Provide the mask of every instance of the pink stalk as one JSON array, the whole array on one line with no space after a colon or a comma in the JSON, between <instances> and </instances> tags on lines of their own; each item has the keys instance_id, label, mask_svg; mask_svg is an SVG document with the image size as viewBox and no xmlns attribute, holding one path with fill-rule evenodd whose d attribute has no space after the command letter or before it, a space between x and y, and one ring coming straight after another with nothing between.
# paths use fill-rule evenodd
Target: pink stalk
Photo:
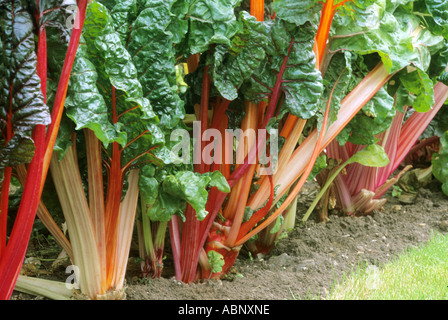
<instances>
[{"instance_id":1,"label":"pink stalk","mask_svg":"<svg viewBox=\"0 0 448 320\"><path fill-rule=\"evenodd\" d=\"M400 166L406 156L416 143L423 132L448 98L448 87L439 82L434 87L434 93L435 103L431 110L424 113L415 112L403 123L405 112L401 113L397 113L389 129L378 136L381 139L380 144L384 149L389 158L390 162L387 166L376 168L363 166L357 163L354 163L346 167L346 175L342 176L340 180L335 180L335 193L340 205L348 213L352 213L352 209L348 209L347 203L352 203L356 211L367 213L380 208L384 204L385 200L381 198L387 191L410 167L408 166L401 171L396 177L390 179L390 175ZM364 147L360 145L354 145L348 142L344 146L340 146L335 141L330 144L327 153L330 157L344 161ZM352 199L348 201L345 188L348 188Z\"/></svg>"},{"instance_id":2,"label":"pink stalk","mask_svg":"<svg viewBox=\"0 0 448 320\"><path fill-rule=\"evenodd\" d=\"M402 127L398 144L398 148L394 166L392 171L396 169L399 166L415 143L448 98L448 87L439 81L434 87L434 95L435 103L431 110L423 113L414 112Z\"/></svg>"}]
</instances>

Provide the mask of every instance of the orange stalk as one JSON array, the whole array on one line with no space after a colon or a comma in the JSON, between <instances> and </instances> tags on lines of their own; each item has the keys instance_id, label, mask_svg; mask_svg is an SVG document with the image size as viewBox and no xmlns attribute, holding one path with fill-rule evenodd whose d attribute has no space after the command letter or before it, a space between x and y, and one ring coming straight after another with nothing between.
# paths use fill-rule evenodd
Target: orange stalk
<instances>
[{"instance_id":1,"label":"orange stalk","mask_svg":"<svg viewBox=\"0 0 448 320\"><path fill-rule=\"evenodd\" d=\"M255 17L256 17L258 21L264 21L264 0L251 0L250 5L250 14Z\"/></svg>"},{"instance_id":2,"label":"orange stalk","mask_svg":"<svg viewBox=\"0 0 448 320\"><path fill-rule=\"evenodd\" d=\"M257 114L257 105L249 102L246 105L246 111L247 113L243 120L241 125L241 129L243 133L239 140L240 144L238 148L236 157L237 161L235 168L237 168L242 165L240 163L245 157L250 149L253 148L256 142L254 141L250 141L244 142L245 137L244 133L249 132L246 130L255 130L257 126L258 115ZM227 219L233 219L236 214L234 213L238 211L238 207L245 206L246 200L241 203L242 199L240 198L242 190L244 189L243 179L240 179L235 185L232 189L229 198L227 205L223 211L223 216ZM243 176L246 183L250 183L253 174L253 170L247 170L252 172L252 174L245 173ZM251 140L249 135L247 140ZM247 180L248 175L251 179Z\"/></svg>"},{"instance_id":3,"label":"orange stalk","mask_svg":"<svg viewBox=\"0 0 448 320\"><path fill-rule=\"evenodd\" d=\"M320 22L316 36L315 47L315 52L317 59L316 65L319 70L322 60L328 39L329 34L332 22L335 12L334 0L329 0L324 3L321 13L321 17Z\"/></svg>"},{"instance_id":4,"label":"orange stalk","mask_svg":"<svg viewBox=\"0 0 448 320\"><path fill-rule=\"evenodd\" d=\"M280 186L278 192L279 199L292 185L299 177L301 177L299 182L291 192L288 197L278 209L267 219L255 229L239 240L235 245L237 246L242 244L274 221L287 207L299 192L308 175L312 168L309 164L326 147L340 132L357 113L371 98L394 74L389 74L383 63L379 63L342 101L337 120L330 125L325 133L318 134L317 130L314 130L300 146L294 152L287 166L289 170L279 178L278 183ZM250 202L251 208L257 208L266 200L266 196L270 187L266 180L254 195ZM317 144L321 147L316 148Z\"/></svg>"},{"instance_id":5,"label":"orange stalk","mask_svg":"<svg viewBox=\"0 0 448 320\"><path fill-rule=\"evenodd\" d=\"M252 163L247 171L231 191L230 198L228 204L224 210L224 217L228 217L233 220L233 221L226 243L227 245L232 246L236 240L244 214L252 182L253 175L257 165ZM253 103L249 102L245 104L247 113L242 125L243 133L247 130L256 130L258 123L258 106ZM240 139L240 146L238 149L237 159L244 159L250 149L254 147L257 141L248 141L247 145L243 144L244 135ZM247 140L251 140L249 136Z\"/></svg>"},{"instance_id":6,"label":"orange stalk","mask_svg":"<svg viewBox=\"0 0 448 320\"><path fill-rule=\"evenodd\" d=\"M306 181L313 168L315 161L320 153L321 151L321 146L324 138L328 120L330 108L330 104L335 85L332 90L329 100L328 100L323 122L321 131L317 142L312 153L311 158L306 167L304 172L297 183L289 194L287 198L277 210L261 224L253 230L247 234L241 233L241 239L235 245L240 245L247 241L254 235L266 227L276 219L285 210L296 197L299 192ZM271 191L269 201L268 203L272 203L272 191L273 185L271 176L270 176ZM248 229L253 226L250 225L246 228ZM243 229L242 231L247 231Z\"/></svg>"}]
</instances>

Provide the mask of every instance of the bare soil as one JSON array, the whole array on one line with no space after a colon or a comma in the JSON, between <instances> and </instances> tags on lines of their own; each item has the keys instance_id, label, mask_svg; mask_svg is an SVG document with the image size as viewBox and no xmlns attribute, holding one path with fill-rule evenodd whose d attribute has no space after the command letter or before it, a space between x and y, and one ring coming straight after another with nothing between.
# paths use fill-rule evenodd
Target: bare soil
<instances>
[{"instance_id":1,"label":"bare soil","mask_svg":"<svg viewBox=\"0 0 448 320\"><path fill-rule=\"evenodd\" d=\"M361 265L365 266L370 265L380 266L396 257L408 248L421 245L428 241L434 231L445 234L448 230L448 198L441 191L440 183L434 180L428 186L419 189L417 195L412 203L404 203L389 192L386 196L388 200L382 211L366 216L341 216L331 213L329 222L317 223L312 215L304 226L298 226L288 233L287 237L280 240L271 255L262 257L251 257L243 253L239 257L228 277L221 280L209 280L193 284L184 284L174 279L168 257L165 263L166 267L164 277L157 279L143 279L136 277L137 264L130 259L126 293L129 300L268 300L323 299L333 286ZM301 219L316 194L316 185L310 184L302 191L297 214L297 220ZM57 268L45 268L43 262L35 273L54 273ZM12 299L44 299L15 292ZM59 268L60 277L64 277L63 266ZM32 245L27 256L33 257ZM32 274L32 262L27 264Z\"/></svg>"}]
</instances>

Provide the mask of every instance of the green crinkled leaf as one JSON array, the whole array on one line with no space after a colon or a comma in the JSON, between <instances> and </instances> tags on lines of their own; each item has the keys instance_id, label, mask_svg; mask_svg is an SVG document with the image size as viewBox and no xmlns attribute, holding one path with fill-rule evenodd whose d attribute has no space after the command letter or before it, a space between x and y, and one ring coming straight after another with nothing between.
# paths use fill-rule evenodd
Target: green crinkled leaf
<instances>
[{"instance_id":1,"label":"green crinkled leaf","mask_svg":"<svg viewBox=\"0 0 448 320\"><path fill-rule=\"evenodd\" d=\"M160 124L168 129L173 129L184 116L185 112L183 103L178 94L178 88L176 80L176 53L174 45L178 38L184 37L185 30L178 31L171 28L167 32L167 29L173 22L178 20L170 11L173 1L154 0L146 1L146 7L139 14L137 18L132 25L132 30L129 35L129 40L127 48L132 56L133 61L138 71L138 77L143 89L144 96L148 98L153 108L160 120Z\"/></svg>"},{"instance_id":2,"label":"green crinkled leaf","mask_svg":"<svg viewBox=\"0 0 448 320\"><path fill-rule=\"evenodd\" d=\"M158 178L161 183L163 191L171 197L188 202L196 212L198 220L203 220L208 213L205 209L208 197L208 191L209 187L216 187L221 191L226 193L230 192L230 188L224 176L218 171L201 174L190 171L175 169L173 173L161 176Z\"/></svg>"},{"instance_id":3,"label":"green crinkled leaf","mask_svg":"<svg viewBox=\"0 0 448 320\"><path fill-rule=\"evenodd\" d=\"M420 140L429 138L435 136L442 137L448 129L448 108L445 104L436 114L420 137Z\"/></svg>"},{"instance_id":4,"label":"green crinkled leaf","mask_svg":"<svg viewBox=\"0 0 448 320\"><path fill-rule=\"evenodd\" d=\"M440 139L441 145L441 149L439 153L435 153L432 158L432 170L434 177L442 183L442 189L444 193L448 196L448 131L442 135Z\"/></svg>"},{"instance_id":5,"label":"green crinkled leaf","mask_svg":"<svg viewBox=\"0 0 448 320\"><path fill-rule=\"evenodd\" d=\"M75 10L77 10L77 4L76 0L67 0L63 1L57 0L39 0L39 24L42 28L44 25L47 32L55 29L58 31L59 39L62 42L68 43L73 26L76 14ZM48 50L47 54L52 55L52 50ZM50 48L56 48L55 46Z\"/></svg>"},{"instance_id":6,"label":"green crinkled leaf","mask_svg":"<svg viewBox=\"0 0 448 320\"><path fill-rule=\"evenodd\" d=\"M32 131L36 125L48 125L50 121L50 115L41 90L40 79L37 73L37 62L33 18L27 10L24 1L9 1L0 3L0 76L0 126L2 134L0 141L0 169L30 162L34 153L34 144L30 136Z\"/></svg>"},{"instance_id":7,"label":"green crinkled leaf","mask_svg":"<svg viewBox=\"0 0 448 320\"><path fill-rule=\"evenodd\" d=\"M346 2L341 6L339 6L336 10L338 16L343 17L350 19L355 19L359 21L359 24L364 25L369 24L368 17L369 16L368 12L372 9L370 6L375 3L380 3L384 1L372 0L352 0ZM334 1L334 5L338 5L344 0Z\"/></svg>"},{"instance_id":8,"label":"green crinkled leaf","mask_svg":"<svg viewBox=\"0 0 448 320\"><path fill-rule=\"evenodd\" d=\"M164 144L164 133L158 124L159 120L144 92L142 85L139 79L139 74L143 70L138 70L129 52L122 41L123 35L116 30L121 24L114 23L114 17L125 23L129 23L129 19L136 13L122 15L124 8L134 8L135 3L131 1L123 2L107 2L108 7L95 1L89 4L84 25L83 36L86 46L81 46L78 63L79 71L70 87L74 94L69 98L69 103L76 108L71 110L69 114L79 128L91 128L106 146L111 142L118 142L122 146L121 155L123 165L137 165L136 160L140 163L156 160L149 149ZM91 94L87 94L90 88ZM84 107L86 111L82 112Z\"/></svg>"},{"instance_id":9,"label":"green crinkled leaf","mask_svg":"<svg viewBox=\"0 0 448 320\"><path fill-rule=\"evenodd\" d=\"M198 0L191 3L187 13L189 21L189 30L184 55L188 56L192 54L201 53L207 50L211 44L223 44L230 45L230 39L238 30L240 26L235 16L234 9L242 0Z\"/></svg>"},{"instance_id":10,"label":"green crinkled leaf","mask_svg":"<svg viewBox=\"0 0 448 320\"><path fill-rule=\"evenodd\" d=\"M67 150L72 144L72 135L75 129L73 121L68 118L65 113L63 113L59 127L58 133L53 150L55 154L57 154L59 161L63 159Z\"/></svg>"},{"instance_id":11,"label":"green crinkled leaf","mask_svg":"<svg viewBox=\"0 0 448 320\"><path fill-rule=\"evenodd\" d=\"M120 38L124 44L127 40L127 38L132 22L137 18L137 0L111 0L107 1L102 1L103 4L109 8L113 23L115 31L120 34Z\"/></svg>"},{"instance_id":12,"label":"green crinkled leaf","mask_svg":"<svg viewBox=\"0 0 448 320\"><path fill-rule=\"evenodd\" d=\"M434 22L440 26L448 26L448 2L444 0L425 0L425 3L428 10L434 20Z\"/></svg>"},{"instance_id":13,"label":"green crinkled leaf","mask_svg":"<svg viewBox=\"0 0 448 320\"><path fill-rule=\"evenodd\" d=\"M445 72L441 74L438 78L438 82L439 81L443 83L448 86L448 71L445 71Z\"/></svg>"},{"instance_id":14,"label":"green crinkled leaf","mask_svg":"<svg viewBox=\"0 0 448 320\"><path fill-rule=\"evenodd\" d=\"M151 166L145 166L140 170L139 183L139 188L142 201L147 207L153 206L158 196L159 182L154 177L154 168Z\"/></svg>"},{"instance_id":15,"label":"green crinkled leaf","mask_svg":"<svg viewBox=\"0 0 448 320\"><path fill-rule=\"evenodd\" d=\"M448 40L448 24L447 15L445 11L447 6L446 1L440 0L420 0L412 2L412 13L418 17L421 21L422 25L433 33L441 36Z\"/></svg>"},{"instance_id":16,"label":"green crinkled leaf","mask_svg":"<svg viewBox=\"0 0 448 320\"><path fill-rule=\"evenodd\" d=\"M75 129L80 130L86 128L94 131L99 140L103 142L106 146L113 142L117 142L124 147L127 138L126 133L119 131L117 126L114 126L109 120L109 111L104 99L96 85L98 77L95 66L87 57L87 49L85 43L80 42L75 60L73 65L69 91L66 101L67 115L76 125Z\"/></svg>"},{"instance_id":17,"label":"green crinkled leaf","mask_svg":"<svg viewBox=\"0 0 448 320\"><path fill-rule=\"evenodd\" d=\"M185 38L188 31L189 21L185 18L188 11L189 5L189 1L181 0L177 0L172 3L170 12L174 16L166 30L170 32L173 36L173 43L177 44L181 43Z\"/></svg>"},{"instance_id":18,"label":"green crinkled leaf","mask_svg":"<svg viewBox=\"0 0 448 320\"><path fill-rule=\"evenodd\" d=\"M264 48L267 44L267 38L263 33L264 26L253 17L243 10L240 15L240 20L243 24L243 28L241 32L235 35L232 39L232 46L220 45L216 47L213 53L213 63L209 63L212 67L212 72L214 84L222 96L228 100L235 100L238 96L238 89L244 81L248 80L254 71L265 57L265 52Z\"/></svg>"},{"instance_id":19,"label":"green crinkled leaf","mask_svg":"<svg viewBox=\"0 0 448 320\"><path fill-rule=\"evenodd\" d=\"M264 22L264 33L267 38L267 45L265 48L266 58L253 73L250 79L241 86L241 92L244 96L246 100L257 102L267 99L273 94L275 84L279 74L282 72L280 90L284 93L285 97L282 107L292 114L307 120L318 112L318 101L323 90L321 73L315 67L316 60L313 50L315 31L314 26L308 23L298 27L279 19L273 21ZM282 64L286 59L285 70L281 69Z\"/></svg>"},{"instance_id":20,"label":"green crinkled leaf","mask_svg":"<svg viewBox=\"0 0 448 320\"><path fill-rule=\"evenodd\" d=\"M367 145L367 146L353 155L346 163L358 163L364 166L371 167L383 167L390 163L387 155L383 148L376 144Z\"/></svg>"},{"instance_id":21,"label":"green crinkled leaf","mask_svg":"<svg viewBox=\"0 0 448 320\"><path fill-rule=\"evenodd\" d=\"M13 167L24 163L28 163L32 160L34 153L35 148L33 140L29 137L21 135L14 135L9 141L5 147L1 148L0 153L0 168L3 169L6 167Z\"/></svg>"},{"instance_id":22,"label":"green crinkled leaf","mask_svg":"<svg viewBox=\"0 0 448 320\"><path fill-rule=\"evenodd\" d=\"M324 88L320 101L320 107L323 113L325 112L331 94L329 122L335 121L343 99L344 99L351 89L356 80L353 75L352 65L354 58L354 54L348 51L337 54L331 59L329 67L326 72L323 80Z\"/></svg>"},{"instance_id":23,"label":"green crinkled leaf","mask_svg":"<svg viewBox=\"0 0 448 320\"><path fill-rule=\"evenodd\" d=\"M122 43L118 33L114 29L112 17L106 8L94 0L89 6L86 14L84 35L91 58L96 53L103 64L95 64L102 74L109 82L105 92L109 92L111 84L117 90L122 91L126 96L125 101L132 104L136 104L140 106L143 112L142 116L146 119L151 119L156 117L152 110L148 100L143 97L143 90L138 78L138 73L136 68L132 61L131 56Z\"/></svg>"},{"instance_id":24,"label":"green crinkled leaf","mask_svg":"<svg viewBox=\"0 0 448 320\"><path fill-rule=\"evenodd\" d=\"M430 63L431 55L443 48L443 40L442 36L434 35L430 30L421 27L419 18L413 14L398 10L395 13L396 6L387 6L388 1L377 1L372 5L363 10L356 13L357 19L351 19L348 17L336 17L333 23L333 33L330 39L330 51L345 50L355 51L360 54L378 53L389 72L395 72L411 64L420 69L426 71ZM365 22L360 24L360 20Z\"/></svg>"},{"instance_id":25,"label":"green crinkled leaf","mask_svg":"<svg viewBox=\"0 0 448 320\"><path fill-rule=\"evenodd\" d=\"M197 219L202 221L208 213L205 208L207 202L208 194L206 187L210 184L211 178L207 175L201 175L197 173L189 171L180 171L172 175L168 175L163 181L163 190L170 195L186 201L191 205L196 212Z\"/></svg>"},{"instance_id":26,"label":"green crinkled leaf","mask_svg":"<svg viewBox=\"0 0 448 320\"><path fill-rule=\"evenodd\" d=\"M230 191L231 190L226 178L224 177L220 171L212 171L214 172L209 172L202 174L210 177L210 179L209 186L214 187L215 187L219 190L225 193L229 193Z\"/></svg>"},{"instance_id":27,"label":"green crinkled leaf","mask_svg":"<svg viewBox=\"0 0 448 320\"><path fill-rule=\"evenodd\" d=\"M278 0L273 3L273 8L276 13L276 17L280 18L290 23L293 23L299 26L304 24L307 22L314 21L320 17L320 12L322 8L321 2L314 0L297 1L293 0Z\"/></svg>"},{"instance_id":28,"label":"green crinkled leaf","mask_svg":"<svg viewBox=\"0 0 448 320\"><path fill-rule=\"evenodd\" d=\"M412 107L418 112L425 112L431 109L435 102L434 97L433 83L427 74L419 69L415 69L408 72L403 72L400 77L400 81L407 90L414 95L415 99L413 101Z\"/></svg>"},{"instance_id":29,"label":"green crinkled leaf","mask_svg":"<svg viewBox=\"0 0 448 320\"><path fill-rule=\"evenodd\" d=\"M444 48L435 54L432 55L431 60L430 66L427 73L428 73L429 77L432 78L441 76L442 77L448 65L448 42L446 39L444 42Z\"/></svg>"},{"instance_id":30,"label":"green crinkled leaf","mask_svg":"<svg viewBox=\"0 0 448 320\"><path fill-rule=\"evenodd\" d=\"M158 221L167 222L176 214L183 211L185 207L185 201L177 197L174 197L164 191L161 183L165 176L160 177L156 177L155 173L156 171L154 167L150 165L147 165L141 168L138 185L139 185L141 203L142 203L141 207L144 215L145 213L151 221Z\"/></svg>"}]
</instances>

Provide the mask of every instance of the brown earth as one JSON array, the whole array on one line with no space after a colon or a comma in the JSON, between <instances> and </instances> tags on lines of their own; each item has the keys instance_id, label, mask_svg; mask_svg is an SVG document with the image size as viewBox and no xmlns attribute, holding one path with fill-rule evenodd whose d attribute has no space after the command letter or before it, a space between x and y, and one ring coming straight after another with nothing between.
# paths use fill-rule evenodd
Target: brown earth
<instances>
[{"instance_id":1,"label":"brown earth","mask_svg":"<svg viewBox=\"0 0 448 320\"><path fill-rule=\"evenodd\" d=\"M342 280L360 265L371 265L380 266L394 258L408 248L418 246L427 242L433 232L448 233L448 198L441 191L440 183L434 180L428 186L419 189L414 202L405 203L387 193L388 201L381 212L375 212L368 216L351 217L331 214L327 223L316 223L312 215L305 226L299 226L289 232L287 237L280 240L270 256L252 258L241 253L228 278L221 280L210 280L188 285L176 281L171 274L169 261L167 257L165 276L159 279L139 280L132 272L136 267L130 261L127 283L127 300L289 300L311 298L321 298L330 291L334 284ZM297 219L301 219L316 194L316 186L310 183L302 192L298 208ZM15 292L12 299L44 299ZM40 272L47 275L52 272L46 270L41 260ZM33 256L32 245L27 256ZM62 267L61 272L60 278L64 277Z\"/></svg>"}]
</instances>

